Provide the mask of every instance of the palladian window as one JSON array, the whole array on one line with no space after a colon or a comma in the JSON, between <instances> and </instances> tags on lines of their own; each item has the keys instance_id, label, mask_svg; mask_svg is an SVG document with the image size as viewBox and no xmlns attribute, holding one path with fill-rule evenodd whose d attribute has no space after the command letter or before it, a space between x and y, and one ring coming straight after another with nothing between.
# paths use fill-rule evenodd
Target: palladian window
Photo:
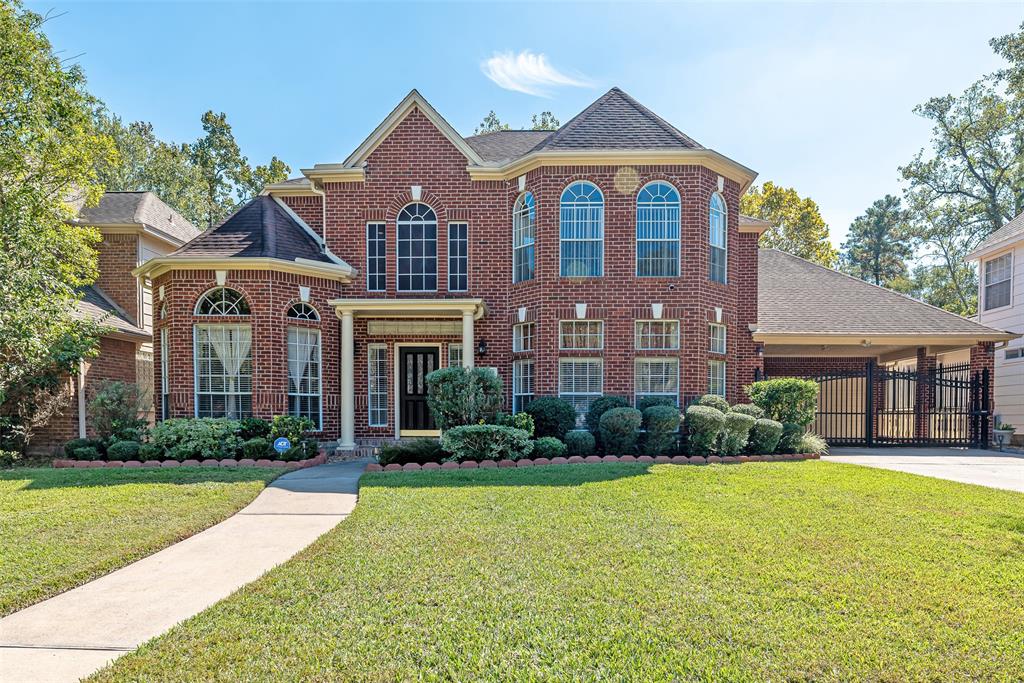
<instances>
[{"instance_id":1,"label":"palladian window","mask_svg":"<svg viewBox=\"0 0 1024 683\"><path fill-rule=\"evenodd\" d=\"M597 277L603 275L604 237L604 205L602 193L594 184L584 181L577 181L568 186L562 193L560 205L560 233L561 255L560 275L564 277Z\"/></svg>"}]
</instances>

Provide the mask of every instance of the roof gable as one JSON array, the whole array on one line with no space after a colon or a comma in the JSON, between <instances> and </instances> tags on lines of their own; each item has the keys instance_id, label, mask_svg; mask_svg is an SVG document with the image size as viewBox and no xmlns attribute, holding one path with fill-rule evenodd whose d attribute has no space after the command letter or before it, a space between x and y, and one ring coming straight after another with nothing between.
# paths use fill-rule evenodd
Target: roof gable
<instances>
[{"instance_id":1,"label":"roof gable","mask_svg":"<svg viewBox=\"0 0 1024 683\"><path fill-rule=\"evenodd\" d=\"M157 195L149 191L126 192L110 191L103 194L96 206L82 207L77 218L79 223L96 227L133 225L142 225L172 238L182 243L187 242L197 236L201 232L179 213L160 199Z\"/></svg>"},{"instance_id":2,"label":"roof gable","mask_svg":"<svg viewBox=\"0 0 1024 683\"><path fill-rule=\"evenodd\" d=\"M967 258L973 260L985 255L990 252L1009 246L1015 242L1024 240L1024 213L1022 213L993 232L981 242L978 246Z\"/></svg>"}]
</instances>

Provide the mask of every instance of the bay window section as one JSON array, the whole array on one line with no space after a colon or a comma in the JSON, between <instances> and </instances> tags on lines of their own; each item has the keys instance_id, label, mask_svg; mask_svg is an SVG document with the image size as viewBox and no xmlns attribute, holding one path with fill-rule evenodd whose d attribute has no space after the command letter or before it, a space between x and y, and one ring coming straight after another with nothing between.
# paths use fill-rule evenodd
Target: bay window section
<instances>
[{"instance_id":1,"label":"bay window section","mask_svg":"<svg viewBox=\"0 0 1024 683\"><path fill-rule=\"evenodd\" d=\"M727 220L725 203L720 194L714 193L711 198L709 209L709 277L713 282L727 283Z\"/></svg>"},{"instance_id":2,"label":"bay window section","mask_svg":"<svg viewBox=\"0 0 1024 683\"><path fill-rule=\"evenodd\" d=\"M525 192L517 200L513 208L513 282L519 282L533 279L535 271L535 256L536 214L534 196L529 192Z\"/></svg>"},{"instance_id":3,"label":"bay window section","mask_svg":"<svg viewBox=\"0 0 1024 683\"><path fill-rule=\"evenodd\" d=\"M513 326L513 341L512 348L513 352L529 352L533 350L534 328L534 323L521 323Z\"/></svg>"},{"instance_id":4,"label":"bay window section","mask_svg":"<svg viewBox=\"0 0 1024 683\"><path fill-rule=\"evenodd\" d=\"M321 347L319 330L305 327L288 327L288 355L289 381L288 402L290 415L307 418L314 422L314 430L320 430L322 426L321 373Z\"/></svg>"},{"instance_id":5,"label":"bay window section","mask_svg":"<svg viewBox=\"0 0 1024 683\"><path fill-rule=\"evenodd\" d=\"M397 291L437 291L437 222L435 213L429 206L419 203L414 203L403 208L399 213L397 221L397 258L398 272Z\"/></svg>"},{"instance_id":6,"label":"bay window section","mask_svg":"<svg viewBox=\"0 0 1024 683\"><path fill-rule=\"evenodd\" d=\"M678 350L680 346L679 320L642 320L635 322L635 350Z\"/></svg>"},{"instance_id":7,"label":"bay window section","mask_svg":"<svg viewBox=\"0 0 1024 683\"><path fill-rule=\"evenodd\" d=\"M599 358L562 358L559 362L559 397L571 403L576 411L577 418L576 423L579 428L585 424L585 418L591 403L603 394L603 360Z\"/></svg>"},{"instance_id":8,"label":"bay window section","mask_svg":"<svg viewBox=\"0 0 1024 683\"><path fill-rule=\"evenodd\" d=\"M602 350L604 338L603 333L603 321L597 320L571 320L567 321L560 321L559 338L559 350Z\"/></svg>"},{"instance_id":9,"label":"bay window section","mask_svg":"<svg viewBox=\"0 0 1024 683\"><path fill-rule=\"evenodd\" d=\"M562 277L598 277L603 275L604 219L604 205L602 193L594 184L584 181L577 181L568 186L562 193L560 205L560 273Z\"/></svg>"},{"instance_id":10,"label":"bay window section","mask_svg":"<svg viewBox=\"0 0 1024 683\"><path fill-rule=\"evenodd\" d=\"M534 361L531 357L517 360L513 364L513 399L512 410L513 414L521 411L534 399Z\"/></svg>"},{"instance_id":11,"label":"bay window section","mask_svg":"<svg viewBox=\"0 0 1024 683\"><path fill-rule=\"evenodd\" d=\"M678 404L678 386L679 369L678 358L639 358L635 360L634 377L634 392L636 400L647 397L668 397Z\"/></svg>"},{"instance_id":12,"label":"bay window section","mask_svg":"<svg viewBox=\"0 0 1024 683\"><path fill-rule=\"evenodd\" d=\"M724 398L726 394L726 362L719 360L711 360L708 364L708 393L720 396Z\"/></svg>"},{"instance_id":13,"label":"bay window section","mask_svg":"<svg viewBox=\"0 0 1024 683\"><path fill-rule=\"evenodd\" d=\"M664 182L652 182L642 188L637 196L636 230L636 276L641 277L675 277L679 275L680 227L680 197L674 187Z\"/></svg>"},{"instance_id":14,"label":"bay window section","mask_svg":"<svg viewBox=\"0 0 1024 683\"><path fill-rule=\"evenodd\" d=\"M387 378L387 349L385 344L369 344L368 350L368 424L372 427L386 426L388 417L387 402L388 391Z\"/></svg>"},{"instance_id":15,"label":"bay window section","mask_svg":"<svg viewBox=\"0 0 1024 683\"><path fill-rule=\"evenodd\" d=\"M195 353L195 413L197 417L223 417L238 419L252 416L252 380L251 329L249 325L196 325L194 345Z\"/></svg>"},{"instance_id":16,"label":"bay window section","mask_svg":"<svg viewBox=\"0 0 1024 683\"><path fill-rule=\"evenodd\" d=\"M717 324L709 324L710 352L716 354L725 354L727 349L727 333L725 325Z\"/></svg>"}]
</instances>

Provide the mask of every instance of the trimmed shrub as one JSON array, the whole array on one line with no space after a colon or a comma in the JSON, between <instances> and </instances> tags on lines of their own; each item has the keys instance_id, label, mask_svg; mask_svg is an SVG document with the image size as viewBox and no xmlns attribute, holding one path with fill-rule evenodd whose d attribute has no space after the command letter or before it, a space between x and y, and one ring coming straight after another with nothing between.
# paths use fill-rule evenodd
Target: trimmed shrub
<instances>
[{"instance_id":1,"label":"trimmed shrub","mask_svg":"<svg viewBox=\"0 0 1024 683\"><path fill-rule=\"evenodd\" d=\"M164 458L164 451L158 446L151 443L142 443L137 455L137 459L142 461L151 460L160 460Z\"/></svg>"},{"instance_id":2,"label":"trimmed shrub","mask_svg":"<svg viewBox=\"0 0 1024 683\"><path fill-rule=\"evenodd\" d=\"M66 458L73 459L78 459L75 453L79 448L88 447L96 448L98 450L103 451L103 447L101 442L97 440L85 438L77 438L69 441L64 444L64 454Z\"/></svg>"},{"instance_id":3,"label":"trimmed shrub","mask_svg":"<svg viewBox=\"0 0 1024 683\"><path fill-rule=\"evenodd\" d=\"M459 426L494 422L502 403L503 387L501 380L495 373L483 368L448 367L433 371L426 376L428 392L427 403L438 429L444 430Z\"/></svg>"},{"instance_id":4,"label":"trimmed shrub","mask_svg":"<svg viewBox=\"0 0 1024 683\"><path fill-rule=\"evenodd\" d=\"M550 459L557 457L566 457L567 451L567 447L565 443L553 437L543 437L535 440L533 451L530 457L537 458L543 457Z\"/></svg>"},{"instance_id":5,"label":"trimmed shrub","mask_svg":"<svg viewBox=\"0 0 1024 683\"><path fill-rule=\"evenodd\" d=\"M390 464L398 464L402 465L412 463L421 465L430 462L441 462L451 455L444 451L439 440L427 438L419 438L411 440L388 444L381 447L378 454L378 462L383 466Z\"/></svg>"},{"instance_id":6,"label":"trimmed shrub","mask_svg":"<svg viewBox=\"0 0 1024 683\"><path fill-rule=\"evenodd\" d=\"M565 438L566 449L569 456L577 456L586 457L594 454L596 449L595 437L589 432L581 430L574 430L566 433Z\"/></svg>"},{"instance_id":7,"label":"trimmed shrub","mask_svg":"<svg viewBox=\"0 0 1024 683\"><path fill-rule=\"evenodd\" d=\"M20 452L12 450L6 450L0 449L0 467L7 468L13 467L21 461L22 455Z\"/></svg>"},{"instance_id":8,"label":"trimmed shrub","mask_svg":"<svg viewBox=\"0 0 1024 683\"><path fill-rule=\"evenodd\" d=\"M756 420L750 431L748 438L747 452L759 455L765 455L774 453L777 447L783 432L783 425L776 421L765 418L761 418Z\"/></svg>"},{"instance_id":9,"label":"trimmed shrub","mask_svg":"<svg viewBox=\"0 0 1024 683\"><path fill-rule=\"evenodd\" d=\"M239 423L239 436L244 442L254 438L258 438L269 439L271 432L271 423L266 420L258 418L243 418Z\"/></svg>"},{"instance_id":10,"label":"trimmed shrub","mask_svg":"<svg viewBox=\"0 0 1024 683\"><path fill-rule=\"evenodd\" d=\"M765 417L783 423L791 423L804 427L811 425L815 416L818 390L818 384L811 380L795 378L779 378L752 383L746 390L753 403L764 410Z\"/></svg>"},{"instance_id":11,"label":"trimmed shrub","mask_svg":"<svg viewBox=\"0 0 1024 683\"><path fill-rule=\"evenodd\" d=\"M599 429L602 445L605 452L618 455L625 454L631 454L635 452L643 415L639 410L629 407L616 407L603 412L599 421Z\"/></svg>"},{"instance_id":12,"label":"trimmed shrub","mask_svg":"<svg viewBox=\"0 0 1024 683\"><path fill-rule=\"evenodd\" d=\"M504 414L499 414L496 423L502 425L517 428L527 432L533 437L535 430L535 425L533 417L528 413L521 411L512 415Z\"/></svg>"},{"instance_id":13,"label":"trimmed shrub","mask_svg":"<svg viewBox=\"0 0 1024 683\"><path fill-rule=\"evenodd\" d=\"M137 459L140 451L140 444L135 441L117 441L107 448L106 456L108 460L119 460L124 461Z\"/></svg>"},{"instance_id":14,"label":"trimmed shrub","mask_svg":"<svg viewBox=\"0 0 1024 683\"><path fill-rule=\"evenodd\" d=\"M736 455L741 454L748 441L749 433L757 418L747 414L738 412L730 412L725 415L725 425L722 433L720 451L723 456Z\"/></svg>"},{"instance_id":15,"label":"trimmed shrub","mask_svg":"<svg viewBox=\"0 0 1024 683\"><path fill-rule=\"evenodd\" d=\"M718 409L710 406L695 404L687 408L684 422L688 436L688 450L691 455L707 455L712 453L725 423L725 415Z\"/></svg>"},{"instance_id":16,"label":"trimmed shrub","mask_svg":"<svg viewBox=\"0 0 1024 683\"><path fill-rule=\"evenodd\" d=\"M643 413L643 423L645 430L643 445L643 450L646 455L665 455L676 451L678 432L681 422L681 416L679 410L673 405L657 404L648 407Z\"/></svg>"},{"instance_id":17,"label":"trimmed shrub","mask_svg":"<svg viewBox=\"0 0 1024 683\"><path fill-rule=\"evenodd\" d=\"M525 431L511 427L489 424L467 425L455 427L443 432L441 446L451 454L451 458L459 462L467 461L496 460L508 459L515 460L528 456L533 451L533 443Z\"/></svg>"},{"instance_id":18,"label":"trimmed shrub","mask_svg":"<svg viewBox=\"0 0 1024 683\"><path fill-rule=\"evenodd\" d=\"M96 461L102 458L100 451L96 447L86 446L84 447L80 447L74 451L73 459L84 461Z\"/></svg>"},{"instance_id":19,"label":"trimmed shrub","mask_svg":"<svg viewBox=\"0 0 1024 683\"><path fill-rule=\"evenodd\" d=\"M137 385L119 381L105 380L96 387L89 402L87 413L89 422L99 439L108 443L118 440L137 440L146 424L145 420L139 418L142 405L142 392Z\"/></svg>"},{"instance_id":20,"label":"trimmed shrub","mask_svg":"<svg viewBox=\"0 0 1024 683\"><path fill-rule=\"evenodd\" d=\"M757 419L763 418L765 415L763 410L759 407L753 404L737 404L730 407L730 412L740 413L742 414L749 415Z\"/></svg>"},{"instance_id":21,"label":"trimmed shrub","mask_svg":"<svg viewBox=\"0 0 1024 683\"><path fill-rule=\"evenodd\" d=\"M676 409L677 403L673 397L667 396L644 396L638 399L637 399L635 407L642 412L644 412L649 408L655 406L670 406Z\"/></svg>"},{"instance_id":22,"label":"trimmed shrub","mask_svg":"<svg viewBox=\"0 0 1024 683\"><path fill-rule=\"evenodd\" d=\"M271 443L278 438L285 437L295 445L302 441L304 435L315 427L315 423L308 418L289 415L274 416L270 424L270 431L268 439Z\"/></svg>"},{"instance_id":23,"label":"trimmed shrub","mask_svg":"<svg viewBox=\"0 0 1024 683\"><path fill-rule=\"evenodd\" d=\"M783 423L783 429L781 437L775 452L782 453L797 453L802 439L805 433L805 428L799 424L793 423Z\"/></svg>"},{"instance_id":24,"label":"trimmed shrub","mask_svg":"<svg viewBox=\"0 0 1024 683\"><path fill-rule=\"evenodd\" d=\"M696 404L716 409L723 413L729 412L730 408L728 401L722 397L714 394L705 394L699 398Z\"/></svg>"},{"instance_id":25,"label":"trimmed shrub","mask_svg":"<svg viewBox=\"0 0 1024 683\"><path fill-rule=\"evenodd\" d=\"M592 401L588 409L585 420L588 429L596 435L600 435L600 420L604 413L610 410L630 406L629 400L621 396L601 396Z\"/></svg>"},{"instance_id":26,"label":"trimmed shrub","mask_svg":"<svg viewBox=\"0 0 1024 683\"><path fill-rule=\"evenodd\" d=\"M177 460L214 458L214 459L237 458L242 441L238 435L239 422L224 418L178 418L166 420L157 424L150 432L150 441L162 451L167 458Z\"/></svg>"},{"instance_id":27,"label":"trimmed shrub","mask_svg":"<svg viewBox=\"0 0 1024 683\"><path fill-rule=\"evenodd\" d=\"M798 451L800 453L806 454L827 455L829 448L827 442L821 436L806 431L801 438Z\"/></svg>"},{"instance_id":28,"label":"trimmed shrub","mask_svg":"<svg viewBox=\"0 0 1024 683\"><path fill-rule=\"evenodd\" d=\"M271 450L271 443L268 439L260 437L254 437L243 442L241 446L241 454L243 458L257 459L269 457Z\"/></svg>"},{"instance_id":29,"label":"trimmed shrub","mask_svg":"<svg viewBox=\"0 0 1024 683\"><path fill-rule=\"evenodd\" d=\"M566 433L575 428L576 422L576 413L573 405L557 397L541 397L530 402L525 408L525 412L533 417L535 425L534 435L538 438L548 436L552 436L565 442Z\"/></svg>"}]
</instances>

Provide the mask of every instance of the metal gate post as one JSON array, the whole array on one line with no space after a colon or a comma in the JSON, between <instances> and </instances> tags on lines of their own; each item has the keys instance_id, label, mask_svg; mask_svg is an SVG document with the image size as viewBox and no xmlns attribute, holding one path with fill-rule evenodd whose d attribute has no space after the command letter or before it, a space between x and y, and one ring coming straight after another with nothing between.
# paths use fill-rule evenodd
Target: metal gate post
<instances>
[{"instance_id":1,"label":"metal gate post","mask_svg":"<svg viewBox=\"0 0 1024 683\"><path fill-rule=\"evenodd\" d=\"M990 399L990 373L989 368L982 369L981 398L981 423L980 444L981 448L985 449L989 448L990 436L990 416L991 412Z\"/></svg>"},{"instance_id":2,"label":"metal gate post","mask_svg":"<svg viewBox=\"0 0 1024 683\"><path fill-rule=\"evenodd\" d=\"M866 384L865 407L865 442L867 447L873 447L874 443L874 406L875 360L868 360L866 367Z\"/></svg>"}]
</instances>

